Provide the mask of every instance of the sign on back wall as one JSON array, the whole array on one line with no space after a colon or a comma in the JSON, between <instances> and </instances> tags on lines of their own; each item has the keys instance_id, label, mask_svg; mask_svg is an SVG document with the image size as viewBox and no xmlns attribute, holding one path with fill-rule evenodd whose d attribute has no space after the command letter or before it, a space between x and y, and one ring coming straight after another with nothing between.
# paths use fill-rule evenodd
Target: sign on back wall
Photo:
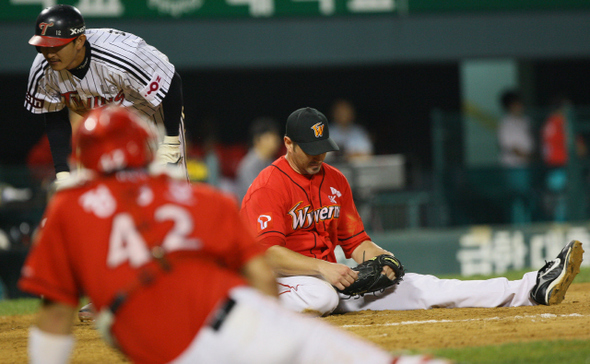
<instances>
[{"instance_id":1,"label":"sign on back wall","mask_svg":"<svg viewBox=\"0 0 590 364\"><path fill-rule=\"evenodd\" d=\"M224 0L151 0L143 1L121 0L80 0L78 1L61 1L59 2L75 6L87 17L144 18L170 17L213 18L227 17L254 18L284 16L323 16L386 13L390 14L396 12L396 0L390 0ZM35 19L37 15L43 8L56 4L56 0L9 0L8 4L4 2L0 3L0 18L10 20Z\"/></svg>"},{"instance_id":2,"label":"sign on back wall","mask_svg":"<svg viewBox=\"0 0 590 364\"><path fill-rule=\"evenodd\" d=\"M166 18L260 18L294 16L328 16L378 14L384 14L404 16L421 13L528 10L567 10L590 9L590 3L586 0L549 0L545 1L531 0L482 0L478 1L466 0L443 1L421 0L147 0L143 1L131 0L82 0L72 1L42 0L10 0L0 2L0 20L33 20L43 8L60 3L64 3L78 7L85 17L141 19Z\"/></svg>"},{"instance_id":3,"label":"sign on back wall","mask_svg":"<svg viewBox=\"0 0 590 364\"><path fill-rule=\"evenodd\" d=\"M542 267L546 261L553 260L570 240L580 240L585 251L585 256L582 266L590 267L590 223L580 223L578 224L534 224L522 226L476 226L453 229L428 229L382 233L370 233L371 238L379 245L395 254L406 267L408 271L425 274L460 274L464 276L479 275L503 275L506 271L527 269L536 270Z\"/></svg>"}]
</instances>

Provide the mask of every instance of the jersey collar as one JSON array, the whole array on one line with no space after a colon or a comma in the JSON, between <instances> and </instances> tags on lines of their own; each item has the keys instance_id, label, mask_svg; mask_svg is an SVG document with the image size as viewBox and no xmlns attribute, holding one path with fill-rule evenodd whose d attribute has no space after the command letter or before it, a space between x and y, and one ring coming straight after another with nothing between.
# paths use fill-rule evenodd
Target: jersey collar
<instances>
[{"instance_id":1,"label":"jersey collar","mask_svg":"<svg viewBox=\"0 0 590 364\"><path fill-rule=\"evenodd\" d=\"M76 68L68 71L79 79L83 79L88 71L89 70L91 54L91 48L89 43L87 39L84 45L85 47L85 55L84 59L80 65Z\"/></svg>"}]
</instances>

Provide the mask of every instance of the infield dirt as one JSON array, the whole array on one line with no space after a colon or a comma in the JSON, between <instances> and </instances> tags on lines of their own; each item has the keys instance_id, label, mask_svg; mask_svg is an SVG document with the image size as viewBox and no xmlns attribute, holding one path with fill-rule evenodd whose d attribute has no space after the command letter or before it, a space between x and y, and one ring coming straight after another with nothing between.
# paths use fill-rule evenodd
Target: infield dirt
<instances>
[{"instance_id":1,"label":"infield dirt","mask_svg":"<svg viewBox=\"0 0 590 364\"><path fill-rule=\"evenodd\" d=\"M410 349L420 350L442 348L491 345L512 342L539 341L547 340L590 339L590 283L574 284L570 288L563 303L555 306L544 306L484 309L480 308L450 309L437 309L413 311L365 311L340 315L334 315L321 319L370 341L389 351L398 351ZM100 338L93 325L76 321L74 329L76 344L71 362L76 364L89 363L129 363L120 353L106 345ZM34 314L21 316L0 316L0 363L27 363L27 342L28 328L34 320Z\"/></svg>"}]
</instances>

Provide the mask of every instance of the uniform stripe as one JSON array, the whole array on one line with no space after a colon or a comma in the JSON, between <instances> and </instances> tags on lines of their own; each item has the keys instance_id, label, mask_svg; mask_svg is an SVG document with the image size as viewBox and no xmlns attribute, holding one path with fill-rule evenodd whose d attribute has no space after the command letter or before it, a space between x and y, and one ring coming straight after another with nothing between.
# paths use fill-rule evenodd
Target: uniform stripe
<instances>
[{"instance_id":1,"label":"uniform stripe","mask_svg":"<svg viewBox=\"0 0 590 364\"><path fill-rule=\"evenodd\" d=\"M278 233L284 236L286 236L283 232L274 230L270 230L272 231L266 231L258 235L261 236L262 236L269 233Z\"/></svg>"},{"instance_id":2,"label":"uniform stripe","mask_svg":"<svg viewBox=\"0 0 590 364\"><path fill-rule=\"evenodd\" d=\"M49 63L44 59L43 60L38 66L34 74L29 83L29 87L28 90L30 94L34 94L34 93L39 86L40 81L44 74L45 70L49 67Z\"/></svg>"},{"instance_id":3,"label":"uniform stripe","mask_svg":"<svg viewBox=\"0 0 590 364\"><path fill-rule=\"evenodd\" d=\"M358 233L347 238L340 238L339 236L339 240L343 241L351 239L361 234L365 233L365 230L364 229Z\"/></svg>"},{"instance_id":4,"label":"uniform stripe","mask_svg":"<svg viewBox=\"0 0 590 364\"><path fill-rule=\"evenodd\" d=\"M289 174L284 171L279 167L273 164L271 166L276 168L277 169L282 173L286 175L292 182L294 184L300 188L305 194L308 201L309 202L311 203L309 196L303 187L293 180Z\"/></svg>"},{"instance_id":5,"label":"uniform stripe","mask_svg":"<svg viewBox=\"0 0 590 364\"><path fill-rule=\"evenodd\" d=\"M114 61L100 55L103 52L95 52L92 58L101 60L106 63L121 68L126 71L139 81L143 81L144 86L148 84L150 78L148 75L134 67L140 74L136 73L129 67L129 63L118 63ZM119 58L111 55L107 56L115 59L120 60Z\"/></svg>"}]
</instances>

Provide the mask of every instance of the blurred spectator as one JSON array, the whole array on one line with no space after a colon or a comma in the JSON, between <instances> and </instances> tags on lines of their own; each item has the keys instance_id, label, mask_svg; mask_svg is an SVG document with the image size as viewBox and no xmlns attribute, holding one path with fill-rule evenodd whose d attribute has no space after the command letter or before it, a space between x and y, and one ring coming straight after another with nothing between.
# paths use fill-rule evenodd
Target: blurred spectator
<instances>
[{"instance_id":1,"label":"blurred spectator","mask_svg":"<svg viewBox=\"0 0 590 364\"><path fill-rule=\"evenodd\" d=\"M48 138L46 133L44 133L37 143L30 149L27 155L26 162L27 166L34 177L40 181L51 180L55 179L55 172Z\"/></svg>"},{"instance_id":2,"label":"blurred spectator","mask_svg":"<svg viewBox=\"0 0 590 364\"><path fill-rule=\"evenodd\" d=\"M514 91L507 91L501 95L501 102L505 115L500 121L498 129L498 140L500 148L500 161L503 166L508 167L527 167L532 160L535 148L535 143L531 128L531 120L525 113L525 105L520 95Z\"/></svg>"},{"instance_id":3,"label":"blurred spectator","mask_svg":"<svg viewBox=\"0 0 590 364\"><path fill-rule=\"evenodd\" d=\"M525 105L520 94L512 90L502 93L500 101L505 114L499 122L497 138L500 149L500 163L504 168L505 179L512 199L510 215L512 223L523 223L531 221L532 202L531 187L531 172L529 168L534 156L535 145L530 118L525 113Z\"/></svg>"},{"instance_id":4,"label":"blurred spectator","mask_svg":"<svg viewBox=\"0 0 590 364\"><path fill-rule=\"evenodd\" d=\"M565 96L562 95L554 97L552 104L553 110L545 121L541 131L542 135L542 154L544 163L548 168L546 176L546 187L545 206L555 221L565 221L566 217L565 192L567 181L567 177L566 166L568 162L568 146L566 130L567 117L566 113L569 107L571 107L571 101ZM575 146L578 157L584 157L587 153L587 147L582 137L578 134L575 141Z\"/></svg>"},{"instance_id":5,"label":"blurred spectator","mask_svg":"<svg viewBox=\"0 0 590 364\"><path fill-rule=\"evenodd\" d=\"M357 123L357 117L355 107L350 101L343 99L338 99L333 103L332 110L332 119L330 125L330 137L336 142L340 149L339 151L327 153L327 161L347 161L367 159L373 154L373 143L365 128Z\"/></svg>"},{"instance_id":6,"label":"blurred spectator","mask_svg":"<svg viewBox=\"0 0 590 364\"><path fill-rule=\"evenodd\" d=\"M279 126L275 120L271 118L263 117L253 121L250 127L250 147L248 152L240 162L238 166L236 178L236 190L239 204L245 195L251 183L258 175L260 171L270 165L276 158L278 152L282 145L282 140Z\"/></svg>"}]
</instances>

